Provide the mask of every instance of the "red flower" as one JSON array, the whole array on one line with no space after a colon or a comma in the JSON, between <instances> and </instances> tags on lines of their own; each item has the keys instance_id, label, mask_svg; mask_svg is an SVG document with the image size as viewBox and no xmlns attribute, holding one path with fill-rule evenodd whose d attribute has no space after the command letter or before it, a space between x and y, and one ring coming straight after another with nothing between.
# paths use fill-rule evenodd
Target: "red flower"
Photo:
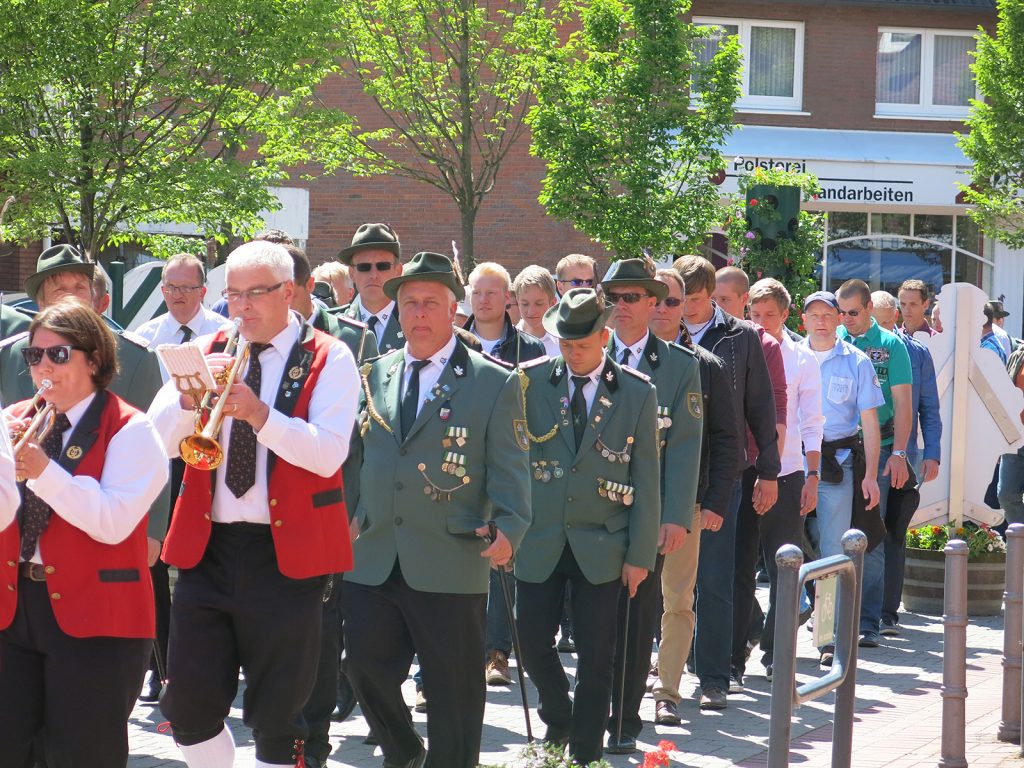
<instances>
[{"instance_id":1,"label":"red flower","mask_svg":"<svg viewBox=\"0 0 1024 768\"><path fill-rule=\"evenodd\" d=\"M757 205L759 201L755 198L753 198L749 201L749 205L752 207Z\"/></svg>"},{"instance_id":2,"label":"red flower","mask_svg":"<svg viewBox=\"0 0 1024 768\"><path fill-rule=\"evenodd\" d=\"M668 752L675 751L676 747L674 743L667 740L661 740L658 745L659 750Z\"/></svg>"},{"instance_id":3,"label":"red flower","mask_svg":"<svg viewBox=\"0 0 1024 768\"><path fill-rule=\"evenodd\" d=\"M933 535L937 535L941 533L942 529L938 526L932 526L932 531Z\"/></svg>"}]
</instances>

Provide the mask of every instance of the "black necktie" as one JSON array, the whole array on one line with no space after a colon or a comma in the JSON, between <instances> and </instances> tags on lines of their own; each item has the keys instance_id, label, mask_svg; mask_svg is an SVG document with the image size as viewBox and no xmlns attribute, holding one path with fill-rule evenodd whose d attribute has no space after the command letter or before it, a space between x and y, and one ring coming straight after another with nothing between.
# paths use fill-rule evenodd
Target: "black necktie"
<instances>
[{"instance_id":1,"label":"black necktie","mask_svg":"<svg viewBox=\"0 0 1024 768\"><path fill-rule=\"evenodd\" d=\"M379 325L379 318L375 315L371 315L368 319L367 323L369 331L373 333L377 337L377 329ZM380 342L379 336L377 339L378 343Z\"/></svg>"},{"instance_id":2,"label":"black necktie","mask_svg":"<svg viewBox=\"0 0 1024 768\"><path fill-rule=\"evenodd\" d=\"M184 344L189 342L193 336L193 333L191 328L183 324L180 328L182 332L182 339L181 343Z\"/></svg>"},{"instance_id":3,"label":"black necktie","mask_svg":"<svg viewBox=\"0 0 1024 768\"><path fill-rule=\"evenodd\" d=\"M237 499L241 497L255 484L257 439L252 427L247 421L234 419L231 425L225 484ZM249 359L248 370L244 381L256 395L260 397L262 371L259 357L260 353L272 345L252 342L249 346Z\"/></svg>"},{"instance_id":4,"label":"black necktie","mask_svg":"<svg viewBox=\"0 0 1024 768\"><path fill-rule=\"evenodd\" d=\"M34 555L39 537L47 527L52 511L51 507L43 501L25 485L24 490L21 520L21 547L20 556L22 560L29 561ZM71 425L66 415L61 413L56 416L54 427L39 445L52 460L60 456L63 445L63 434Z\"/></svg>"},{"instance_id":5,"label":"black necktie","mask_svg":"<svg viewBox=\"0 0 1024 768\"><path fill-rule=\"evenodd\" d=\"M416 418L419 398L419 373L431 360L415 360L408 364L412 370L409 381L401 401L400 414L402 436L403 442Z\"/></svg>"},{"instance_id":6,"label":"black necktie","mask_svg":"<svg viewBox=\"0 0 1024 768\"><path fill-rule=\"evenodd\" d=\"M573 376L571 378L575 387L571 402L571 410L576 448L579 449L585 429L587 421L587 409L586 400L584 394L584 386L590 381L589 377Z\"/></svg>"},{"instance_id":7,"label":"black necktie","mask_svg":"<svg viewBox=\"0 0 1024 768\"><path fill-rule=\"evenodd\" d=\"M623 347L620 357L619 363L622 365L629 365L631 351L629 347Z\"/></svg>"}]
</instances>

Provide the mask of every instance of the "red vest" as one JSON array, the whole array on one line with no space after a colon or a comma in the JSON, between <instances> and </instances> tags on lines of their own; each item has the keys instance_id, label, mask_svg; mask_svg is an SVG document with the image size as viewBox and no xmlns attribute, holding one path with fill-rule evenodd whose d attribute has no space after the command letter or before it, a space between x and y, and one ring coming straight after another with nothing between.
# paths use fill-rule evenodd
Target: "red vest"
<instances>
[{"instance_id":1,"label":"red vest","mask_svg":"<svg viewBox=\"0 0 1024 768\"><path fill-rule=\"evenodd\" d=\"M268 451L268 498L271 528L279 571L295 580L351 570L353 561L343 494L341 469L326 478L287 462ZM163 550L162 560L179 568L193 568L199 563L206 550L212 526L213 473L186 466L181 488ZM308 419L310 399L325 364L333 338L304 324L300 343L294 347L286 363L274 408L291 417ZM222 331L215 336L210 351L223 349L225 336Z\"/></svg>"},{"instance_id":2,"label":"red vest","mask_svg":"<svg viewBox=\"0 0 1024 768\"><path fill-rule=\"evenodd\" d=\"M46 584L57 623L66 634L78 638L94 637L151 638L155 636L155 615L153 591L147 560L147 515L143 517L131 534L118 545L102 544L66 521L55 511L40 538L40 553L47 573ZM76 426L68 448L77 445L85 449L76 466L65 451L57 461L74 475L101 479L108 442L139 411L112 393L101 390ZM16 611L20 542L19 525L14 521L0 535L0 582L0 628L9 627ZM14 405L13 414L20 416L27 412L28 400Z\"/></svg>"}]
</instances>

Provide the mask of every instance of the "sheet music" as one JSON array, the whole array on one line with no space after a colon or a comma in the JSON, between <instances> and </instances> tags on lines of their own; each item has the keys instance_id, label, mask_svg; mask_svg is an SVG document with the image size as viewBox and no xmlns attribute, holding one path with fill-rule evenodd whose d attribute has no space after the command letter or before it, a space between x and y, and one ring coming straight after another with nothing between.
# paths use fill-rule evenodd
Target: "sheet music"
<instances>
[{"instance_id":1,"label":"sheet music","mask_svg":"<svg viewBox=\"0 0 1024 768\"><path fill-rule=\"evenodd\" d=\"M196 390L213 390L217 386L214 377L207 364L204 354L196 344L163 344L158 346L155 351L164 368L175 382L177 389L183 393L189 393Z\"/></svg>"}]
</instances>

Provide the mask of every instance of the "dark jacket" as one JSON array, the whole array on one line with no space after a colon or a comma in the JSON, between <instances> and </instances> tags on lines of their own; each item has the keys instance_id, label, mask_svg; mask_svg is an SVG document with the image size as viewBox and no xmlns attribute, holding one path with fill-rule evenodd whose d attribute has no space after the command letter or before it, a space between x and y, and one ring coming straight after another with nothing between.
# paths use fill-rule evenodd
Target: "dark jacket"
<instances>
[{"instance_id":1,"label":"dark jacket","mask_svg":"<svg viewBox=\"0 0 1024 768\"><path fill-rule=\"evenodd\" d=\"M700 466L696 501L699 506L722 516L726 515L739 469L737 458L741 445L732 398L724 395L729 387L728 379L722 360L701 347L692 344L684 326L681 330L680 344L694 352L699 363L704 413Z\"/></svg>"},{"instance_id":2,"label":"dark jacket","mask_svg":"<svg viewBox=\"0 0 1024 768\"><path fill-rule=\"evenodd\" d=\"M510 317L506 312L505 317L505 326L501 342L493 348L493 356L518 368L520 363L544 357L546 353L543 343L531 335L516 328L512 322ZM468 332L472 332L475 317L471 315L461 328Z\"/></svg>"},{"instance_id":3,"label":"dark jacket","mask_svg":"<svg viewBox=\"0 0 1024 768\"><path fill-rule=\"evenodd\" d=\"M724 365L733 398L737 432L742 436L749 427L759 452L755 465L759 477L768 480L776 480L781 467L776 426L776 413L772 384L759 337L752 325L722 312L723 322L709 327L700 340L699 345L721 359ZM741 441L737 454L741 471L749 467L745 442Z\"/></svg>"}]
</instances>

